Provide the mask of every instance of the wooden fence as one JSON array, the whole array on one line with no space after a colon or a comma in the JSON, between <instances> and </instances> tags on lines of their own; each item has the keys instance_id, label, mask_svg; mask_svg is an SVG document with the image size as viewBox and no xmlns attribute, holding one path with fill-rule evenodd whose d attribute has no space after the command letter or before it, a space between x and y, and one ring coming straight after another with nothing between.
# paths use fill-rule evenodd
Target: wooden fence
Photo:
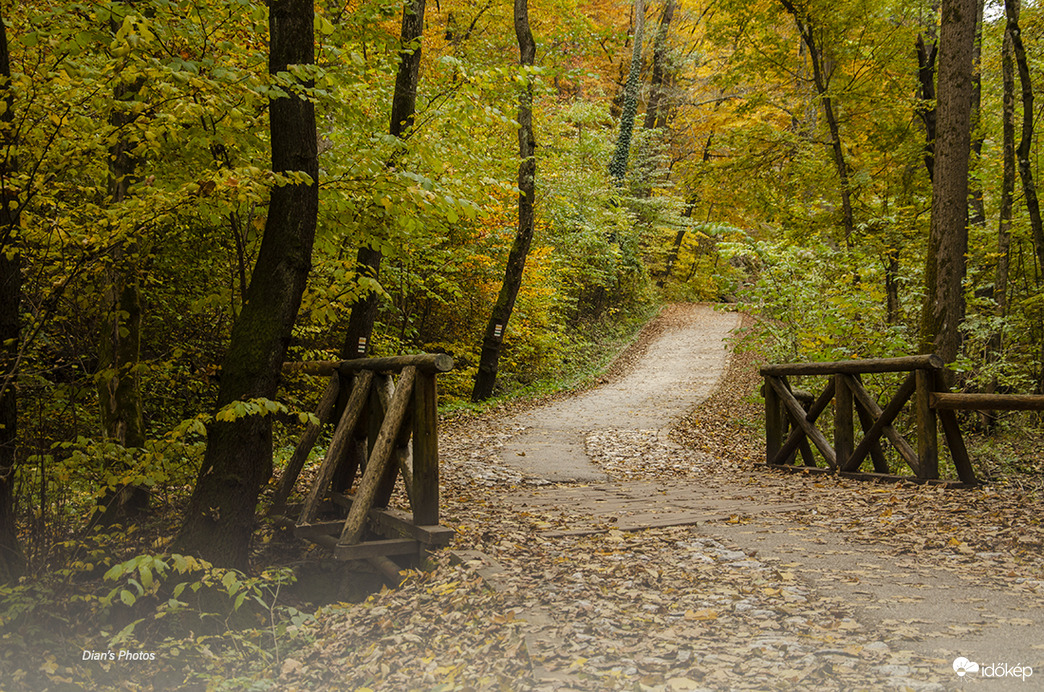
<instances>
[{"instance_id":1,"label":"wooden fence","mask_svg":"<svg viewBox=\"0 0 1044 692\"><path fill-rule=\"evenodd\" d=\"M956 410L1044 410L1044 395L955 394L947 391L940 375L944 366L941 357L931 354L897 358L854 360L824 363L771 364L762 368L766 416L766 464L793 469L799 453L804 468L820 468L812 447L821 454L831 472L865 478L901 478L892 474L883 452L882 437L890 443L918 481L931 482L939 478L939 428L940 424L961 484L972 485L977 482L956 416ZM864 387L860 377L865 373L908 373L890 400L882 408ZM891 425L912 398L917 445L912 444ZM826 376L826 386L818 396L792 389L788 378L793 376ZM832 443L815 423L832 402L834 412ZM862 474L861 469L868 459L875 471ZM864 435L857 441L855 430L856 418Z\"/></svg>"},{"instance_id":2,"label":"wooden fence","mask_svg":"<svg viewBox=\"0 0 1044 692\"><path fill-rule=\"evenodd\" d=\"M315 413L318 424L310 424L298 444L277 489L270 514L293 528L298 536L331 549L340 560L381 559L393 555L419 555L450 542L453 530L439 525L439 469L436 406L436 375L453 369L453 359L443 353L392 357L290 364L284 370L329 377L327 386ZM329 446L295 521L283 516L288 498L323 427L331 422L338 408L340 412ZM390 509L388 505L398 478L402 479L411 512ZM345 516L334 520L316 520L322 510ZM378 538L367 538L367 531Z\"/></svg>"}]
</instances>

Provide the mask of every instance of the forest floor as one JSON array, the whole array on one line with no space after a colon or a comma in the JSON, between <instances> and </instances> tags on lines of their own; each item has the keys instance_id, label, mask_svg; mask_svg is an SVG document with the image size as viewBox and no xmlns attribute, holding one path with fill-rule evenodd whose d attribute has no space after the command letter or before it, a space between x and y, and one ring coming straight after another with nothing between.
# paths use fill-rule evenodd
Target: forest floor
<instances>
[{"instance_id":1,"label":"forest floor","mask_svg":"<svg viewBox=\"0 0 1044 692\"><path fill-rule=\"evenodd\" d=\"M1044 502L1040 488L1004 478L972 490L862 482L817 475L783 474L757 467L763 451L759 420L757 359L750 353L726 356L722 335L740 324L740 317L701 306L669 306L591 391L459 416L442 426L443 523L458 530L454 545L434 557L432 570L406 572L403 583L356 605L326 606L309 627L312 644L285 654L278 683L283 688L582 690L899 689L1037 690L1044 675ZM582 419L601 397L624 418ZM959 656L979 664L979 671L959 676L952 665ZM571 459L565 478L540 449ZM642 403L649 382L657 403Z\"/></svg>"}]
</instances>

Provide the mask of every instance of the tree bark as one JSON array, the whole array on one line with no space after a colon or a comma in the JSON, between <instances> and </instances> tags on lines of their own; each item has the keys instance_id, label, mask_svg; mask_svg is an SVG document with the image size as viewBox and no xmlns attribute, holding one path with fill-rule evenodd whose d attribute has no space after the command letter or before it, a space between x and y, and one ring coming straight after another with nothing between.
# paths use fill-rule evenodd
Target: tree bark
<instances>
[{"instance_id":1,"label":"tree bark","mask_svg":"<svg viewBox=\"0 0 1044 692\"><path fill-rule=\"evenodd\" d=\"M223 361L218 408L238 400L275 397L280 373L310 267L318 208L318 168L315 108L303 93L310 85L300 84L286 97L271 99L269 106L273 171L279 174L305 174L308 180L273 187L264 233L244 305L233 327L229 349ZM243 569L249 568L250 542L259 492L272 473L271 419L260 415L249 415L225 422L216 421L210 425L205 459L190 501L186 519L174 544L175 549L199 555L215 564L230 565ZM311 0L272 0L269 19L270 39L269 71L273 75L286 72L289 66L314 64L313 7Z\"/></svg>"},{"instance_id":2,"label":"tree bark","mask_svg":"<svg viewBox=\"0 0 1044 692\"><path fill-rule=\"evenodd\" d=\"M531 76L527 75L526 84L519 97L518 119L519 125L518 136L521 161L518 176L519 195L517 232L510 251L504 279L484 335L479 367L472 394L472 401L481 401L491 397L494 388L503 338L521 285L526 261L534 232L534 201L536 168L535 153L536 146L533 130L533 88ZM524 68L533 66L535 62L536 48L529 24L527 0L514 0L514 25L520 53L520 63Z\"/></svg>"},{"instance_id":3,"label":"tree bark","mask_svg":"<svg viewBox=\"0 0 1044 692\"><path fill-rule=\"evenodd\" d=\"M844 156L844 150L840 133L840 125L834 108L833 99L829 94L829 86L830 76L824 68L822 50L817 39L814 24L804 9L800 9L790 0L780 0L781 4L794 17L800 35L808 50L813 73L813 82L823 108L830 136L831 152L838 177L844 230L846 242L855 231L854 215L851 200L851 186L849 166Z\"/></svg>"},{"instance_id":4,"label":"tree bark","mask_svg":"<svg viewBox=\"0 0 1044 692\"><path fill-rule=\"evenodd\" d=\"M664 102L666 98L666 77L668 50L668 33L676 7L676 0L666 0L654 44L652 75L650 79L650 95L645 115L644 128L648 130L655 128L662 128L666 126L667 116Z\"/></svg>"},{"instance_id":5,"label":"tree bark","mask_svg":"<svg viewBox=\"0 0 1044 692\"><path fill-rule=\"evenodd\" d=\"M926 263L926 297L922 312L920 342L922 352L934 351L947 362L955 360L960 348L959 327L965 316L965 303L962 284L966 271L968 200L968 168L969 164L972 65L977 0L943 0L938 73L937 140L929 241Z\"/></svg>"},{"instance_id":6,"label":"tree bark","mask_svg":"<svg viewBox=\"0 0 1044 692\"><path fill-rule=\"evenodd\" d=\"M10 87L11 75L6 29L0 4L0 99L6 107L0 118L0 378L0 503L0 583L14 582L24 572L25 558L18 539L14 498L15 469L17 464L18 418L16 381L18 373L17 353L21 336L19 317L22 281L20 248L17 233L19 226L18 198L9 177L17 171L16 142L13 130L14 112L14 98Z\"/></svg>"},{"instance_id":7,"label":"tree bark","mask_svg":"<svg viewBox=\"0 0 1044 692\"><path fill-rule=\"evenodd\" d=\"M631 64L624 90L624 101L621 114L619 135L614 153L609 166L610 175L617 186L622 186L627 171L630 145L633 134L634 123L637 115L639 95L641 84L642 50L644 19L644 0L635 0L635 26Z\"/></svg>"},{"instance_id":8,"label":"tree bark","mask_svg":"<svg viewBox=\"0 0 1044 692\"><path fill-rule=\"evenodd\" d=\"M393 95L389 131L392 136L403 140L412 129L414 122L417 92L422 53L421 40L423 36L425 0L413 0L403 8L400 38L400 56ZM375 291L370 291L353 305L341 353L343 359L365 357L371 346L372 333L379 307L380 295ZM357 268L360 274L375 280L379 278L382 253L377 249L370 246L361 246L357 255Z\"/></svg>"},{"instance_id":9,"label":"tree bark","mask_svg":"<svg viewBox=\"0 0 1044 692\"><path fill-rule=\"evenodd\" d=\"M1020 176L1027 210L1030 220L1032 235L1038 266L1044 269L1044 227L1042 223L1040 207L1033 172L1033 163L1030 159L1034 132L1034 98L1032 78L1019 24L1020 8L1019 0L1005 0L1005 9L1007 20L1007 32L1011 35L1012 49L1021 85L1023 114L1022 119L1021 138L1016 152Z\"/></svg>"}]
</instances>

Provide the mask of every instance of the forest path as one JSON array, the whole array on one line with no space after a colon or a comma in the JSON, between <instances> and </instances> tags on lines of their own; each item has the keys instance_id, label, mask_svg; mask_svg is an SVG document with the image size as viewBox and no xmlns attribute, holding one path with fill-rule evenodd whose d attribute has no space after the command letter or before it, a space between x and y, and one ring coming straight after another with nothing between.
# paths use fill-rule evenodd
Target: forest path
<instances>
[{"instance_id":1,"label":"forest path","mask_svg":"<svg viewBox=\"0 0 1044 692\"><path fill-rule=\"evenodd\" d=\"M664 612L669 631L707 632L709 619L730 629L715 641L668 642L688 672L663 689L757 689L778 674L798 687L844 688L858 680L867 688L953 689L966 683L988 683L990 690L1027 689L1037 686L1012 676L988 680L957 677L951 665L959 655L980 663L1029 666L1044 677L1042 583L1000 553L978 553L959 541L914 551L881 540L881 533L850 530L870 519L853 506L851 518L816 524L817 513L831 514L825 503L847 501L829 497L822 482L747 468L728 470L712 455L685 449L667 439L668 428L709 395L722 380L730 360L725 338L741 323L738 315L718 312L705 305L675 305L660 315L645 346L630 355L607 384L500 420L515 433L503 435L497 461L526 481L496 495L498 519L526 526L521 535L538 546L575 543L602 553L630 545L630 558L658 576L638 598L646 613ZM572 639L579 628L591 637L577 622L576 601L590 610L593 596L551 608L542 601L560 599L570 581L592 580L636 597L638 580L605 580L605 566L585 566L588 554L563 558L578 569L568 576L544 564L543 578L532 578L541 568L508 551L488 551L499 559L495 581L504 592L538 594L518 610L528 627L527 644L535 681L553 689L591 689L576 663L599 652L598 636L582 646ZM692 561L688 573L712 567L727 571L707 588L703 608L682 606L692 584L667 581L664 563ZM616 651L624 673L643 670L639 657L620 654L619 637L601 642L602 653ZM893 490L859 483L853 490L875 500ZM706 671L734 664L732 655L748 661L729 674ZM674 660L657 654L652 665L671 668ZM684 547L681 556L662 548L665 540ZM662 595L672 593L677 604L663 606ZM705 655L687 658L701 648Z\"/></svg>"},{"instance_id":2,"label":"forest path","mask_svg":"<svg viewBox=\"0 0 1044 692\"><path fill-rule=\"evenodd\" d=\"M729 354L725 340L740 323L739 314L715 311L710 305L671 305L657 319L657 334L639 354L633 354L626 372L620 376L574 396L518 414L506 422L522 431L504 445L500 459L531 477L556 482L608 480L606 473L591 461L586 451L589 441L606 430L664 433L683 415L712 393L726 370Z\"/></svg>"}]
</instances>

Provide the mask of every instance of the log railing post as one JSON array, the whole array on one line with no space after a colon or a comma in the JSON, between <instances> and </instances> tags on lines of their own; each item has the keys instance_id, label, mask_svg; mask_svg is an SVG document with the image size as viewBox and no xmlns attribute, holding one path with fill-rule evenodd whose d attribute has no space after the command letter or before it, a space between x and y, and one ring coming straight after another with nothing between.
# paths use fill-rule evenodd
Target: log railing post
<instances>
[{"instance_id":1,"label":"log railing post","mask_svg":"<svg viewBox=\"0 0 1044 692\"><path fill-rule=\"evenodd\" d=\"M787 460L776 460L783 444L784 430L784 415L778 395L770 382L771 375L766 375L764 379L763 394L764 392L766 423L766 463L786 463Z\"/></svg>"},{"instance_id":2,"label":"log railing post","mask_svg":"<svg viewBox=\"0 0 1044 692\"><path fill-rule=\"evenodd\" d=\"M938 470L938 435L936 415L930 404L935 382L935 372L927 369L917 369L915 374L916 380L915 402L918 440L918 452L919 462L918 477L922 479L935 479L939 477Z\"/></svg>"},{"instance_id":3,"label":"log railing post","mask_svg":"<svg viewBox=\"0 0 1044 692\"><path fill-rule=\"evenodd\" d=\"M407 413L407 409L411 400L417 371L415 365L404 368L395 387L395 392L384 415L380 429L367 462L367 466L354 495L354 500L343 527L338 544L347 545L358 543L362 535L368 512L373 506L380 482L384 475L384 471L394 452L400 426Z\"/></svg>"},{"instance_id":4,"label":"log railing post","mask_svg":"<svg viewBox=\"0 0 1044 692\"><path fill-rule=\"evenodd\" d=\"M835 381L834 418L834 447L838 468L844 468L852 455L855 447L853 422L854 404L853 392L847 381L846 375L838 373L833 376Z\"/></svg>"},{"instance_id":5,"label":"log railing post","mask_svg":"<svg viewBox=\"0 0 1044 692\"><path fill-rule=\"evenodd\" d=\"M414 383L413 439L413 518L416 525L434 525L439 523L439 464L437 438L437 398L436 381L434 373L419 372Z\"/></svg>"}]
</instances>

